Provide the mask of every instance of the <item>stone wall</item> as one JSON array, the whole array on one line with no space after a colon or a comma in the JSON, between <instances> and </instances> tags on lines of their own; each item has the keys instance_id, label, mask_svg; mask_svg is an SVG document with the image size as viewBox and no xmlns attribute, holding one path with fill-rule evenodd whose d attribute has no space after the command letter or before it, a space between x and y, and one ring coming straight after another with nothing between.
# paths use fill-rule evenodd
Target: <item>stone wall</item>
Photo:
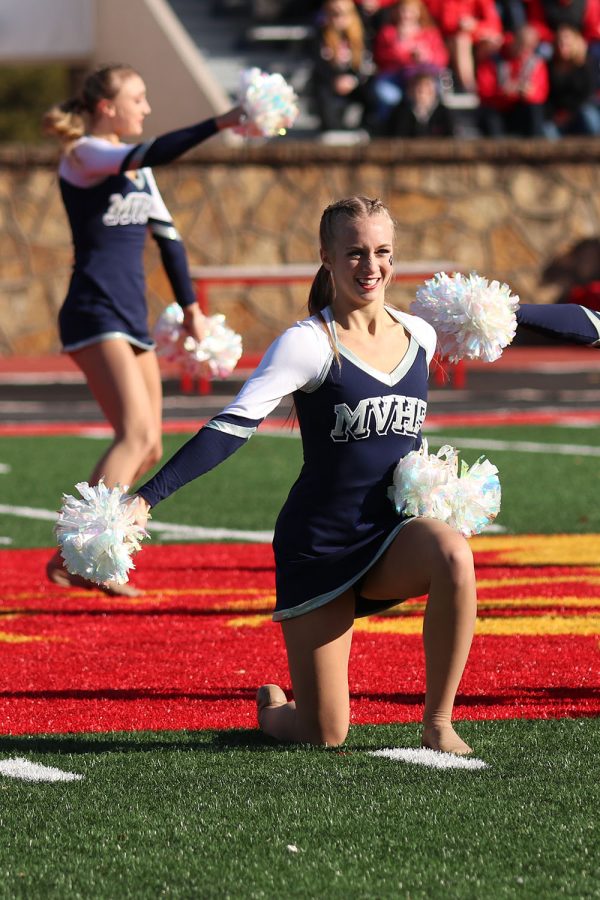
<instances>
[{"instance_id":1,"label":"stone wall","mask_svg":"<svg viewBox=\"0 0 600 900\"><path fill-rule=\"evenodd\" d=\"M574 284L600 279L600 176L599 171L600 143L594 140L534 141L501 141L375 142L366 146L338 148L287 141L237 148L208 143L179 162L155 173L165 200L185 240L191 264L266 264L318 261L317 233L321 211L330 200L356 193L383 197L398 222L396 258L408 261L442 259L455 261L457 268L505 281L527 302L550 302L559 299ZM0 354L37 354L58 351L56 317L68 281L71 262L70 238L56 183L57 156L54 147L24 148L5 146L0 151ZM224 312L233 327L243 333L247 351L258 351L287 324L304 314L307 287L214 287L211 292L211 308ZM153 241L147 248L148 293L151 321L171 297ZM392 297L399 306L408 307L415 285L394 287Z\"/></svg>"}]
</instances>

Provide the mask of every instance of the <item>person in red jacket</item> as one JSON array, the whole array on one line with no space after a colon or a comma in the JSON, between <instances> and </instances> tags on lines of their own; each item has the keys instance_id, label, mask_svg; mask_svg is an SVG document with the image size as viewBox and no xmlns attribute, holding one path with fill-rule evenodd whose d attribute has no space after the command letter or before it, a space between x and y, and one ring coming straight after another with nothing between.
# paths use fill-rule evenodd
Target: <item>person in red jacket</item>
<instances>
[{"instance_id":1,"label":"person in red jacket","mask_svg":"<svg viewBox=\"0 0 600 900\"><path fill-rule=\"evenodd\" d=\"M498 48L502 45L503 39L502 21L493 0L434 0L429 0L430 3L438 2L438 7L430 6L449 47L453 69L456 76L457 86L468 92L475 92L477 88L475 70L475 54L480 43L484 41Z\"/></svg>"},{"instance_id":2,"label":"person in red jacket","mask_svg":"<svg viewBox=\"0 0 600 900\"><path fill-rule=\"evenodd\" d=\"M507 39L502 50L498 53L492 46L492 52L477 63L477 84L480 101L479 115L481 128L484 134L491 137L499 137L507 134L528 137L544 136L544 110L549 91L548 73L545 61L536 52L538 36L534 28L525 24L511 37Z\"/></svg>"},{"instance_id":3,"label":"person in red jacket","mask_svg":"<svg viewBox=\"0 0 600 900\"><path fill-rule=\"evenodd\" d=\"M419 0L400 0L394 9L391 21L380 28L375 37L373 52L377 72L374 82L373 89L377 104L377 118L383 133L392 111L402 100L407 85L415 74L425 72L435 76L445 70L449 62L449 54L440 32L433 22L424 3Z\"/></svg>"}]
</instances>

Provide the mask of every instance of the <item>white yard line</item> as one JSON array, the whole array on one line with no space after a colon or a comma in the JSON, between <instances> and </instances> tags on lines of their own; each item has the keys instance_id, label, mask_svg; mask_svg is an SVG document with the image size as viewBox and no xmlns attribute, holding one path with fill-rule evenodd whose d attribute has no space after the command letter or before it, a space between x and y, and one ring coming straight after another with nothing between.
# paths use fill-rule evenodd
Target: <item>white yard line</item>
<instances>
[{"instance_id":1,"label":"white yard line","mask_svg":"<svg viewBox=\"0 0 600 900\"><path fill-rule=\"evenodd\" d=\"M527 441L506 441L488 438L473 438L440 434L443 429L436 430L424 435L430 444L440 445L449 443L456 447L479 448L486 450L490 449L529 453L552 453L564 455L600 456L600 446L593 446L580 444L550 443ZM300 432L291 432L287 429L265 432L269 437L298 438Z\"/></svg>"},{"instance_id":2,"label":"white yard line","mask_svg":"<svg viewBox=\"0 0 600 900\"><path fill-rule=\"evenodd\" d=\"M171 523L163 523L153 519L148 524L148 530L158 532L158 537L167 540L171 540L195 538L199 540L236 540L260 543L270 543L273 538L273 531L225 529L227 528L210 528L199 526L180 525Z\"/></svg>"},{"instance_id":3,"label":"white yard line","mask_svg":"<svg viewBox=\"0 0 600 900\"><path fill-rule=\"evenodd\" d=\"M488 768L488 764L481 759L440 752L424 748L388 748L374 751L368 751L369 756L384 758L394 761L418 765L438 769L464 769L479 770Z\"/></svg>"},{"instance_id":4,"label":"white yard line","mask_svg":"<svg viewBox=\"0 0 600 900\"><path fill-rule=\"evenodd\" d=\"M42 782L64 782L77 781L83 779L83 775L62 770L58 768L32 762L24 758L18 757L0 761L0 775L27 781Z\"/></svg>"},{"instance_id":5,"label":"white yard line","mask_svg":"<svg viewBox=\"0 0 600 900\"><path fill-rule=\"evenodd\" d=\"M149 523L149 530L153 531L166 540L188 539L209 540L236 540L261 543L270 543L273 537L273 531L261 531L214 528L161 522L153 519ZM25 506L16 506L4 504L0 504L0 515L10 515L22 518L56 522L58 512Z\"/></svg>"},{"instance_id":6,"label":"white yard line","mask_svg":"<svg viewBox=\"0 0 600 900\"><path fill-rule=\"evenodd\" d=\"M483 438L472 438L460 436L453 436L445 434L441 435L436 432L428 437L429 443L441 444L448 443L454 446L490 450L498 450L529 453L553 453L561 455L600 456L600 446L594 446L578 444L548 443L525 441L507 441Z\"/></svg>"}]
</instances>

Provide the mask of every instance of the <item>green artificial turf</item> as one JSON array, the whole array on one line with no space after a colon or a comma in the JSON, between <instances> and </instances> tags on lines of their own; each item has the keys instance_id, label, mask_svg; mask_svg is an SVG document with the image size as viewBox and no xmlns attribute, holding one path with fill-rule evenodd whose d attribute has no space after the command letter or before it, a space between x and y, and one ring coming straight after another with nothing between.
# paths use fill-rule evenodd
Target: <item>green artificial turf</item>
<instances>
[{"instance_id":1,"label":"green artificial turf","mask_svg":"<svg viewBox=\"0 0 600 900\"><path fill-rule=\"evenodd\" d=\"M485 447L487 441L555 443L600 447L600 428L514 427L456 429L429 433L431 451L436 449L450 437L480 439L482 446L461 449L461 456L471 465L482 452L499 467L503 496L502 507L497 523L510 533L557 533L600 532L600 505L594 501L600 493L600 467L598 457L581 454L534 453ZM258 435L221 466L183 489L156 508L155 519L172 523L247 530L270 530L301 465L301 445L298 438ZM0 463L10 466L10 472L0 475L0 504L27 506L48 511L58 509L62 492L74 492L75 482L86 479L107 441L78 437L0 438ZM52 521L0 514L0 536L10 538L14 547L52 546ZM187 439L184 435L165 436L165 459Z\"/></svg>"},{"instance_id":2,"label":"green artificial turf","mask_svg":"<svg viewBox=\"0 0 600 900\"><path fill-rule=\"evenodd\" d=\"M600 720L564 720L552 721L460 722L459 730L490 768L478 771L438 770L368 756L367 749L417 746L419 729L414 725L354 727L341 751L275 746L253 731L111 734L0 738L1 758L19 756L85 775L80 782L49 784L27 783L0 776L0 892L3 897L169 897L510 898L595 897L599 896Z\"/></svg>"}]
</instances>

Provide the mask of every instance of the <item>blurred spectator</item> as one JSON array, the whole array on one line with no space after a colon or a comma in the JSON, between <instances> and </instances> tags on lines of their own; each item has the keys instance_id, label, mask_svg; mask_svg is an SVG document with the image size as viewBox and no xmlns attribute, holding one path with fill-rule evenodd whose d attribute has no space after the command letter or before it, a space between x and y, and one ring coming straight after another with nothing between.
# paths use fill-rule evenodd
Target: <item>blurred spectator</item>
<instances>
[{"instance_id":1,"label":"blurred spectator","mask_svg":"<svg viewBox=\"0 0 600 900\"><path fill-rule=\"evenodd\" d=\"M555 138L565 135L600 135L600 113L594 102L595 76L587 42L581 33L574 27L568 24L562 24L556 30L553 53L548 65L550 87L548 103L548 119L546 125L546 133L548 137Z\"/></svg>"},{"instance_id":2,"label":"blurred spectator","mask_svg":"<svg viewBox=\"0 0 600 900\"><path fill-rule=\"evenodd\" d=\"M511 135L526 137L544 136L544 113L549 90L547 63L535 53L539 39L536 31L532 26L524 25L512 36L508 37L503 48L499 52L493 44L490 48L491 52L485 57L485 42L481 45L477 67L477 83L480 100L479 117L481 130L485 136L496 137Z\"/></svg>"},{"instance_id":3,"label":"blurred spectator","mask_svg":"<svg viewBox=\"0 0 600 900\"><path fill-rule=\"evenodd\" d=\"M370 130L372 125L373 101L371 83L373 64L365 45L364 30L354 0L326 0L321 9L318 21L319 25L314 45L313 88L322 130L333 131L347 129L347 114L350 107L357 102L362 108L360 126Z\"/></svg>"},{"instance_id":4,"label":"blurred spectator","mask_svg":"<svg viewBox=\"0 0 600 900\"><path fill-rule=\"evenodd\" d=\"M566 24L580 31L588 42L600 41L600 0L525 0L527 15L527 21L537 29L541 41L553 45L555 34L560 25Z\"/></svg>"},{"instance_id":5,"label":"blurred spectator","mask_svg":"<svg viewBox=\"0 0 600 900\"><path fill-rule=\"evenodd\" d=\"M402 102L392 111L387 128L387 136L412 138L427 137L448 137L454 135L454 124L452 112L441 103L439 92L439 79L428 72L414 73L406 86Z\"/></svg>"},{"instance_id":6,"label":"blurred spectator","mask_svg":"<svg viewBox=\"0 0 600 900\"><path fill-rule=\"evenodd\" d=\"M495 4L501 20L503 31L513 34L519 30L527 21L527 15L524 0L495 0Z\"/></svg>"},{"instance_id":7,"label":"blurred spectator","mask_svg":"<svg viewBox=\"0 0 600 900\"><path fill-rule=\"evenodd\" d=\"M390 10L392 10L396 4L398 0L354 0L361 16L365 30L365 37L370 47L377 32L389 19Z\"/></svg>"},{"instance_id":8,"label":"blurred spectator","mask_svg":"<svg viewBox=\"0 0 600 900\"><path fill-rule=\"evenodd\" d=\"M377 103L377 123L382 132L386 132L386 123L392 110L401 101L406 84L414 74L426 70L437 77L449 64L449 54L439 30L434 24L424 3L419 0L399 0L392 11L392 20L378 31L374 43L374 57L376 72L373 88Z\"/></svg>"},{"instance_id":9,"label":"blurred spectator","mask_svg":"<svg viewBox=\"0 0 600 900\"><path fill-rule=\"evenodd\" d=\"M251 0L249 10L251 18L254 23L275 24L282 24L291 22L300 23L304 22L308 23L314 16L321 4L318 0L284 0Z\"/></svg>"},{"instance_id":10,"label":"blurred spectator","mask_svg":"<svg viewBox=\"0 0 600 900\"><path fill-rule=\"evenodd\" d=\"M452 66L457 82L457 88L469 92L476 92L475 60L473 55L481 41L500 47L503 41L502 23L494 0L427 0L427 5L438 23L450 50Z\"/></svg>"}]
</instances>

